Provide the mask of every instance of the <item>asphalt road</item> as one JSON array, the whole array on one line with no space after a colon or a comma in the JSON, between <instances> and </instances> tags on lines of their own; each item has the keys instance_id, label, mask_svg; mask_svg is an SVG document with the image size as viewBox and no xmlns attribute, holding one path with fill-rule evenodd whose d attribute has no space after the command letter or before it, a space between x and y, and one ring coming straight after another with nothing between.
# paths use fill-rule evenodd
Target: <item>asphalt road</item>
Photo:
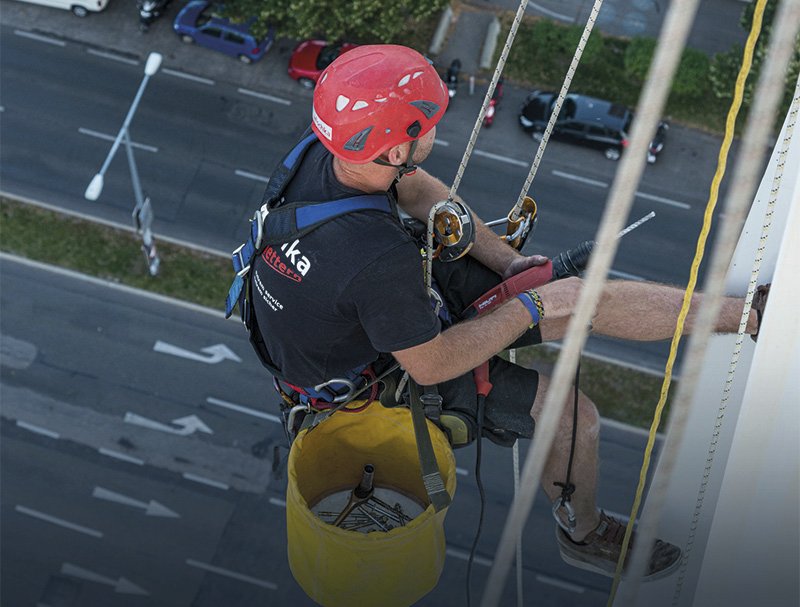
<instances>
[{"instance_id":1,"label":"asphalt road","mask_svg":"<svg viewBox=\"0 0 800 607\"><path fill-rule=\"evenodd\" d=\"M105 607L135 605L180 606L312 605L290 576L285 555L285 447L269 382L252 356L242 327L216 313L57 270L42 268L1 256L0 267L3 319L0 394L2 401L2 468L0 580L4 604ZM564 565L557 556L549 505L538 499L523 536L524 592L539 605L586 606L604 604L611 581ZM444 607L464 605L465 558L474 537L479 500L474 475L474 448L457 450L458 490L446 522L448 557L439 586L418 605ZM510 451L486 443L482 469L487 496L486 517L473 576L473 597L479 596L513 496ZM609 511L626 512L631 502L645 436L611 425L602 430L600 504ZM503 604L515 603L513 574ZM257 458L251 448L258 443L266 446Z\"/></svg>"},{"instance_id":2,"label":"asphalt road","mask_svg":"<svg viewBox=\"0 0 800 607\"><path fill-rule=\"evenodd\" d=\"M311 96L284 76L274 87L260 84L249 88L225 79L214 58L202 75L185 70L186 59L177 53L185 50L175 36L161 40L179 47L167 54L162 71L151 80L131 128L138 172L155 208L154 232L224 252L238 245L272 168L307 125ZM0 180L5 191L111 221L128 224L133 203L130 177L123 151L112 161L100 201L89 204L82 193L105 157L141 80L143 61L112 49L104 50L47 33L3 26L0 44L3 85L0 97L3 142L0 146ZM623 239L612 276L685 284L713 168L715 138L675 125L662 158L647 169L629 219L633 221L655 209L657 218ZM541 208L539 225L525 251L553 255L593 236L618 166L595 151L552 141L531 189ZM459 192L485 220L503 217L518 195L535 151L534 142L516 126L516 111L526 92L509 86L494 127L481 133ZM438 145L425 167L448 183L453 180L480 102L479 90L471 97L464 85L437 133ZM632 344L592 338L588 347L591 352L655 370L662 369L667 344ZM194 48L195 56L205 58L210 51ZM232 61L230 78L243 67ZM245 69L261 70L263 62Z\"/></svg>"}]
</instances>

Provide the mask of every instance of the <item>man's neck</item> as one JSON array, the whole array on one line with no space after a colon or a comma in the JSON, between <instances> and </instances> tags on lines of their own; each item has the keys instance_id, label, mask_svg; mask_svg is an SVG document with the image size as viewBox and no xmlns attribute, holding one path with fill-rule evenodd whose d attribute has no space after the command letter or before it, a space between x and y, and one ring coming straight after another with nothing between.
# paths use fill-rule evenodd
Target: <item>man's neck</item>
<instances>
[{"instance_id":1,"label":"man's neck","mask_svg":"<svg viewBox=\"0 0 800 607\"><path fill-rule=\"evenodd\" d=\"M374 163L362 165L343 162L334 155L333 160L334 175L343 186L369 193L387 191L395 179L395 171L389 167L383 167Z\"/></svg>"}]
</instances>

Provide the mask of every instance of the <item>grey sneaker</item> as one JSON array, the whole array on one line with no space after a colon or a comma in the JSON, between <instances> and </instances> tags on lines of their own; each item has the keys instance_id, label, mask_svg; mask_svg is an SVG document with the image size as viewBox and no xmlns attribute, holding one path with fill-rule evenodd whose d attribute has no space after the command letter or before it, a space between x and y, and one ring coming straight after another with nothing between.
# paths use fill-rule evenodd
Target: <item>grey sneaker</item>
<instances>
[{"instance_id":1,"label":"grey sneaker","mask_svg":"<svg viewBox=\"0 0 800 607\"><path fill-rule=\"evenodd\" d=\"M576 567L611 577L615 574L625 533L625 525L601 511L600 516L600 523L596 529L588 534L582 542L575 542L569 538L562 528L556 526L556 533L562 559L567 563ZM681 550L675 545L656 539L647 568L644 579L651 580L667 575L677 568L681 559ZM626 557L625 569L627 567L636 536L634 531Z\"/></svg>"}]
</instances>

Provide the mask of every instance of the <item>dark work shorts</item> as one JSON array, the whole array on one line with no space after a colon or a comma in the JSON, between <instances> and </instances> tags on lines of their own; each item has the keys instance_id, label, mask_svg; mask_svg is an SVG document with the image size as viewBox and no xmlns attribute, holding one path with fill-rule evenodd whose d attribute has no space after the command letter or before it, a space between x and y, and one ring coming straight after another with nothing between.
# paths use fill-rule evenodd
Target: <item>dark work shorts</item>
<instances>
[{"instance_id":1,"label":"dark work shorts","mask_svg":"<svg viewBox=\"0 0 800 607\"><path fill-rule=\"evenodd\" d=\"M534 370L521 367L496 356L490 360L489 381L494 385L486 399L484 420L485 426L484 435L501 444L512 445L516 438L532 438L535 423L530 414L538 387L538 373ZM433 276L442 293L455 323L460 321L461 312L482 295L501 282L500 277L470 256L449 263L435 262L433 268ZM472 372L438 385L443 401L443 408L461 411L475 418L477 413L477 395ZM541 335L538 326L520 337L511 347L520 347L542 343Z\"/></svg>"}]
</instances>

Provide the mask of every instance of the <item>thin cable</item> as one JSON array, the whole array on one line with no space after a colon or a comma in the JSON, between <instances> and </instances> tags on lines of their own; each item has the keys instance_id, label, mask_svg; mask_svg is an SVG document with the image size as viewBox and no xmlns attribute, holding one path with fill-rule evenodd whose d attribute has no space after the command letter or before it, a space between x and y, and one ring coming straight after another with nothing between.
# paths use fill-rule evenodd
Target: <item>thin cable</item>
<instances>
[{"instance_id":1,"label":"thin cable","mask_svg":"<svg viewBox=\"0 0 800 607\"><path fill-rule=\"evenodd\" d=\"M727 157L734 135L736 119L742 104L745 82L752 64L753 51L761 29L762 17L766 0L758 0L755 10L753 22L745 47L743 58L736 82L733 99L727 116L725 133L718 157L717 168L713 179L700 233L697 240L695 255L692 262L688 282L672 339L659 398L651 425L640 471L638 483L625 532L612 586L607 603L608 607L612 606L619 586L630 541L646 483L656 436L671 383L673 368L697 281L699 267L702 261L718 198L719 186L724 175L727 164Z\"/></svg>"},{"instance_id":2,"label":"thin cable","mask_svg":"<svg viewBox=\"0 0 800 607\"><path fill-rule=\"evenodd\" d=\"M522 537L520 533L516 539L515 567L516 573L517 607L524 607L523 578ZM516 440L512 448L512 463L514 487L514 496L516 497L519 492L520 483L519 450L519 440ZM509 362L516 363L516 349L513 348L509 350Z\"/></svg>"},{"instance_id":3,"label":"thin cable","mask_svg":"<svg viewBox=\"0 0 800 607\"><path fill-rule=\"evenodd\" d=\"M784 88L786 70L794 50L794 46L800 23L800 1L786 0L778 7L768 54L763 64L732 182L727 199L727 205L711 264L707 287L689 345L682 378L670 419L669 435L672 439L667 441L660 457L660 471L649 492L647 514L639 525L637 545L633 552L623 604L634 604L648 556L646 547L650 546L655 538L661 510L665 502L669 481L674 469L688 419L688 412L698 381L704 353L719 314L723 289L730 261L756 188L764 150Z\"/></svg>"},{"instance_id":4,"label":"thin cable","mask_svg":"<svg viewBox=\"0 0 800 607\"><path fill-rule=\"evenodd\" d=\"M481 465L482 443L483 419L485 408L485 396L478 394L477 421L476 455L475 472L476 483L479 493L480 499L479 516L478 525L469 556L467 565L466 586L466 603L467 607L471 607L471 593L470 584L472 567L483 525L485 506L485 494L480 471Z\"/></svg>"},{"instance_id":5,"label":"thin cable","mask_svg":"<svg viewBox=\"0 0 800 607\"><path fill-rule=\"evenodd\" d=\"M691 551L692 551L707 488L723 422L745 335L745 331L769 233L772 225L774 210L781 184L785 162L800 107L800 79L798 79L786 127L786 134L779 149L776 169L766 210L759 244L754 261L743 311L725 385L723 389L723 397L717 414L714 428L707 453L706 463L697 496L689 532L674 592L672 606L678 605Z\"/></svg>"},{"instance_id":6,"label":"thin cable","mask_svg":"<svg viewBox=\"0 0 800 607\"><path fill-rule=\"evenodd\" d=\"M618 168L596 239L597 245L593 252L579 298L571 319L564 342L537 426L538 436L527 456L523 469L520 493L512 504L489 576L481 607L498 605L512 556L514 539L524 524L541 480L543 466L551 447L559 424L561 407L571 386L579 355L586 340L589 325L605 285L605 279L619 243L615 236L624 226L624 222L630 211L637 185L644 170L647 148L663 111L670 86L698 4L698 0L675 0L670 4L649 76L641 94L631 135L631 142Z\"/></svg>"}]
</instances>

